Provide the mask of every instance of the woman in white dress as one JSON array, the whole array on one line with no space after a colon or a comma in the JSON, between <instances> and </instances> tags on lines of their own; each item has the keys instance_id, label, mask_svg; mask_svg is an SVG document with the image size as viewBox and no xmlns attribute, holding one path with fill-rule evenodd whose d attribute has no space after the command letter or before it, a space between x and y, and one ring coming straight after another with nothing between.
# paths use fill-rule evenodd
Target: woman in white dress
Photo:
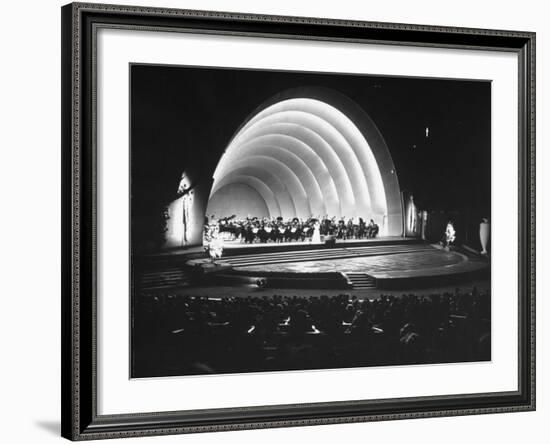
<instances>
[{"instance_id":1,"label":"woman in white dress","mask_svg":"<svg viewBox=\"0 0 550 444\"><path fill-rule=\"evenodd\" d=\"M314 225L314 229L312 237L312 243L319 243L321 242L320 233L320 225L319 221L316 221Z\"/></svg>"}]
</instances>

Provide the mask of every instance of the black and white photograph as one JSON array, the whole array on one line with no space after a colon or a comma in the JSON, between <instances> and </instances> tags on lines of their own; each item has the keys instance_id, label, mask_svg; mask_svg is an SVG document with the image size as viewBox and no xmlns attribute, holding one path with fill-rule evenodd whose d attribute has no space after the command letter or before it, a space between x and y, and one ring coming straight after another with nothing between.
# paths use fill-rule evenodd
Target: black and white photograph
<instances>
[{"instance_id":1,"label":"black and white photograph","mask_svg":"<svg viewBox=\"0 0 550 444\"><path fill-rule=\"evenodd\" d=\"M131 378L441 364L491 361L491 103L492 85L489 79L459 79L131 63L130 68L130 242L131 354Z\"/></svg>"}]
</instances>

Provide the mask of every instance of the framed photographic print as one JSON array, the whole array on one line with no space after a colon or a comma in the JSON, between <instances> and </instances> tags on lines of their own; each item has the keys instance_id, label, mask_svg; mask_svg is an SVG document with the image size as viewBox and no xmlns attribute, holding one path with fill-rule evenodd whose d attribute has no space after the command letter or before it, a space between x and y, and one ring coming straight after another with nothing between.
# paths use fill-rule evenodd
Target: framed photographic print
<instances>
[{"instance_id":1,"label":"framed photographic print","mask_svg":"<svg viewBox=\"0 0 550 444\"><path fill-rule=\"evenodd\" d=\"M62 201L63 205L62 342L62 436L74 440L534 410L535 400L535 33L106 5L73 3L62 8Z\"/></svg>"}]
</instances>

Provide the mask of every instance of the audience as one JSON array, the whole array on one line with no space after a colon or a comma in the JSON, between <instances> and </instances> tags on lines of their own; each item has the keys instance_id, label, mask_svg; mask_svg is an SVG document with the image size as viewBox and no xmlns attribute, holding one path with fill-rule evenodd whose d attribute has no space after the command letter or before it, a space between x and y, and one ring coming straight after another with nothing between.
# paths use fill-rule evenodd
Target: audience
<instances>
[{"instance_id":1,"label":"audience","mask_svg":"<svg viewBox=\"0 0 550 444\"><path fill-rule=\"evenodd\" d=\"M221 298L212 298L165 294L161 295L144 294L137 298L134 305L133 356L135 377L214 373L228 373L260 371L455 362L490 360L490 295L474 288L470 293L457 290L453 293L435 294L424 296L406 294L399 297L384 295L376 299L362 299L344 294L332 297L249 296Z\"/></svg>"}]
</instances>

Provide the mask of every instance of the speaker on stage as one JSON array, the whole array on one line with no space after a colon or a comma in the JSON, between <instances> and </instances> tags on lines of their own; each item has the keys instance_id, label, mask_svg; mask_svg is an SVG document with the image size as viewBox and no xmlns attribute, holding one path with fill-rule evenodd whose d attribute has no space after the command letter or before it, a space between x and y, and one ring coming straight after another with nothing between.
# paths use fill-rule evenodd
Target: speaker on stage
<instances>
[{"instance_id":1,"label":"speaker on stage","mask_svg":"<svg viewBox=\"0 0 550 444\"><path fill-rule=\"evenodd\" d=\"M324 242L325 246L330 248L335 246L336 242L336 240L335 236L331 235L325 235L324 238Z\"/></svg>"}]
</instances>

